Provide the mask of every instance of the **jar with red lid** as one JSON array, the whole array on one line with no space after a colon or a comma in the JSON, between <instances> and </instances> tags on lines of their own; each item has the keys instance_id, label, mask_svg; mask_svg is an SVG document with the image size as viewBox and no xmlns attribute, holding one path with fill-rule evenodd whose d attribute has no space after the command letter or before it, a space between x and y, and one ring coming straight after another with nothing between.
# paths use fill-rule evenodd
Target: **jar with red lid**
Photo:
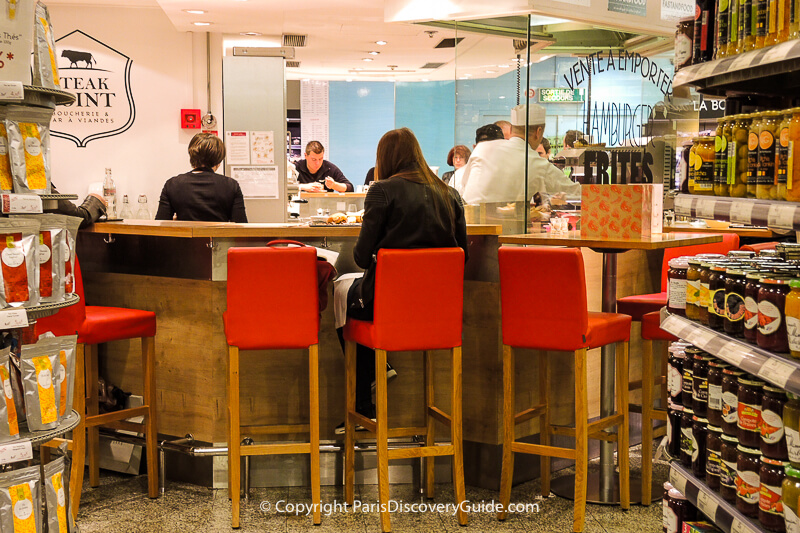
<instances>
[{"instance_id":1,"label":"jar with red lid","mask_svg":"<svg viewBox=\"0 0 800 533\"><path fill-rule=\"evenodd\" d=\"M741 376L738 380L739 387L737 397L737 423L738 431L737 435L740 444L748 448L755 448L760 450L761 440L760 432L761 422L762 391L764 382L749 376Z\"/></svg>"},{"instance_id":2,"label":"jar with red lid","mask_svg":"<svg viewBox=\"0 0 800 533\"><path fill-rule=\"evenodd\" d=\"M758 316L757 343L760 348L777 353L789 353L789 349L785 315L785 299L790 290L788 283L789 279L770 276L762 279L758 302Z\"/></svg>"},{"instance_id":3,"label":"jar with red lid","mask_svg":"<svg viewBox=\"0 0 800 533\"><path fill-rule=\"evenodd\" d=\"M756 344L757 340L758 316L758 299L761 286L761 280L766 273L763 271L755 271L746 274L745 297L745 306L743 336L748 342Z\"/></svg>"},{"instance_id":4,"label":"jar with red lid","mask_svg":"<svg viewBox=\"0 0 800 533\"><path fill-rule=\"evenodd\" d=\"M719 360L713 360L709 362L708 379L708 403L707 416L710 425L716 426L721 428L722 422L722 391L723 371L730 366Z\"/></svg>"},{"instance_id":5,"label":"jar with red lid","mask_svg":"<svg viewBox=\"0 0 800 533\"><path fill-rule=\"evenodd\" d=\"M704 480L706 472L706 450L708 429L707 431L708 422L707 419L696 416L693 417L692 434L692 452L691 467L693 475L699 479Z\"/></svg>"},{"instance_id":6,"label":"jar with red lid","mask_svg":"<svg viewBox=\"0 0 800 533\"><path fill-rule=\"evenodd\" d=\"M682 406L669 403L667 415L667 453L673 458L680 458L681 450L681 423L683 411Z\"/></svg>"},{"instance_id":7,"label":"jar with red lid","mask_svg":"<svg viewBox=\"0 0 800 533\"><path fill-rule=\"evenodd\" d=\"M759 522L768 530L783 533L785 529L782 498L782 487L785 476L785 467L788 463L761 456L759 508L758 514Z\"/></svg>"},{"instance_id":8,"label":"jar with red lid","mask_svg":"<svg viewBox=\"0 0 800 533\"><path fill-rule=\"evenodd\" d=\"M764 385L762 395L762 407L760 433L761 437L761 451L764 457L781 461L788 461L788 455L783 422L784 407L787 401L786 393L782 389L769 385Z\"/></svg>"},{"instance_id":9,"label":"jar with red lid","mask_svg":"<svg viewBox=\"0 0 800 533\"><path fill-rule=\"evenodd\" d=\"M760 493L760 482L761 452L757 449L745 447L740 444L738 448L736 487L737 493L736 506L739 511L746 516L753 518L758 516Z\"/></svg>"},{"instance_id":10,"label":"jar with red lid","mask_svg":"<svg viewBox=\"0 0 800 533\"><path fill-rule=\"evenodd\" d=\"M693 451L693 444L694 440L692 435L694 414L692 410L687 408L684 408L681 419L680 459L681 464L687 468L691 467Z\"/></svg>"},{"instance_id":11,"label":"jar with red lid","mask_svg":"<svg viewBox=\"0 0 800 533\"><path fill-rule=\"evenodd\" d=\"M723 434L721 438L720 476L719 477L720 485L719 489L720 495L723 499L731 503L735 502L737 498L736 478L738 455L738 440L734 437Z\"/></svg>"},{"instance_id":12,"label":"jar with red lid","mask_svg":"<svg viewBox=\"0 0 800 533\"><path fill-rule=\"evenodd\" d=\"M695 415L704 418L707 416L708 399L708 380L709 364L713 358L705 352L694 355L692 390L692 404Z\"/></svg>"},{"instance_id":13,"label":"jar with red lid","mask_svg":"<svg viewBox=\"0 0 800 533\"><path fill-rule=\"evenodd\" d=\"M709 424L707 427L706 442L706 458L705 465L706 469L705 476L706 483L711 490L720 491L720 474L721 462L722 440L723 433L721 428Z\"/></svg>"},{"instance_id":14,"label":"jar with red lid","mask_svg":"<svg viewBox=\"0 0 800 533\"><path fill-rule=\"evenodd\" d=\"M738 379L745 374L737 368L728 368L723 370L722 397L722 429L725 434L738 439Z\"/></svg>"},{"instance_id":15,"label":"jar with red lid","mask_svg":"<svg viewBox=\"0 0 800 533\"><path fill-rule=\"evenodd\" d=\"M686 312L686 286L688 263L688 258L684 257L678 257L669 261L668 280L668 303L667 307L669 312L681 316L685 316Z\"/></svg>"},{"instance_id":16,"label":"jar with red lid","mask_svg":"<svg viewBox=\"0 0 800 533\"><path fill-rule=\"evenodd\" d=\"M726 314L723 328L726 334L736 337L743 337L745 308L744 305L744 297L746 284L745 271L740 267L731 267L726 270L725 291L725 308Z\"/></svg>"},{"instance_id":17,"label":"jar with red lid","mask_svg":"<svg viewBox=\"0 0 800 533\"><path fill-rule=\"evenodd\" d=\"M711 266L711 271L709 279L708 324L711 328L721 332L724 328L724 324L726 315L725 304L725 292L726 274L727 266L720 263Z\"/></svg>"}]
</instances>

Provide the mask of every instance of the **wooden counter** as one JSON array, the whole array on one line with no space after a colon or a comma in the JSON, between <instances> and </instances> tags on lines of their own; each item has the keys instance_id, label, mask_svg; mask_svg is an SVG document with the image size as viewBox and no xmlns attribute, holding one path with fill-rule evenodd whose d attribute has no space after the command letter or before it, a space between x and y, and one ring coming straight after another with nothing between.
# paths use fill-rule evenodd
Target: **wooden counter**
<instances>
[{"instance_id":1,"label":"wooden counter","mask_svg":"<svg viewBox=\"0 0 800 533\"><path fill-rule=\"evenodd\" d=\"M739 227L713 228L698 228L691 226L666 226L662 228L664 233L680 232L699 233L712 233L723 234L734 233L742 237L748 237L768 239L772 239L776 236L770 229L766 228L753 227L745 228Z\"/></svg>"}]
</instances>

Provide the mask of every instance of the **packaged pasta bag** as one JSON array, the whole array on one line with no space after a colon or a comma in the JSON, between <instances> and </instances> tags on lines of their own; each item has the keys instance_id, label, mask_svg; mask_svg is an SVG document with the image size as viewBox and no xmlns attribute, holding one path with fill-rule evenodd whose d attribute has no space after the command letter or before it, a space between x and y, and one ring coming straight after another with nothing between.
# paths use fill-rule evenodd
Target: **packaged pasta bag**
<instances>
[{"instance_id":1,"label":"packaged pasta bag","mask_svg":"<svg viewBox=\"0 0 800 533\"><path fill-rule=\"evenodd\" d=\"M16 408L14 399L12 383L12 371L10 359L10 347L0 350L0 387L2 387L3 401L0 401L0 442L4 442L19 439L19 428Z\"/></svg>"},{"instance_id":2,"label":"packaged pasta bag","mask_svg":"<svg viewBox=\"0 0 800 533\"><path fill-rule=\"evenodd\" d=\"M0 279L0 308L11 307L26 307L38 305L38 247L39 221L31 219L0 219Z\"/></svg>"},{"instance_id":3,"label":"packaged pasta bag","mask_svg":"<svg viewBox=\"0 0 800 533\"><path fill-rule=\"evenodd\" d=\"M9 143L9 150L12 172L14 179L14 193L25 193L48 194L51 190L50 157L50 123L53 113L53 109L34 107L8 106L5 122Z\"/></svg>"},{"instance_id":4,"label":"packaged pasta bag","mask_svg":"<svg viewBox=\"0 0 800 533\"><path fill-rule=\"evenodd\" d=\"M67 509L68 495L68 472L64 456L43 465L44 500L47 519L47 533L69 533L73 530L70 526L70 517Z\"/></svg>"},{"instance_id":5,"label":"packaged pasta bag","mask_svg":"<svg viewBox=\"0 0 800 533\"><path fill-rule=\"evenodd\" d=\"M5 107L0 106L0 192L8 193L13 192L13 178L10 161L8 137L5 125Z\"/></svg>"},{"instance_id":6,"label":"packaged pasta bag","mask_svg":"<svg viewBox=\"0 0 800 533\"><path fill-rule=\"evenodd\" d=\"M61 89L56 57L56 52L54 36L48 10L44 4L37 2L35 9L35 30L34 51L33 85L54 89Z\"/></svg>"},{"instance_id":7,"label":"packaged pasta bag","mask_svg":"<svg viewBox=\"0 0 800 533\"><path fill-rule=\"evenodd\" d=\"M18 533L41 533L43 529L41 511L41 480L40 467L38 465L0 474L0 531Z\"/></svg>"},{"instance_id":8,"label":"packaged pasta bag","mask_svg":"<svg viewBox=\"0 0 800 533\"><path fill-rule=\"evenodd\" d=\"M26 85L31 85L30 55L32 51L34 28L34 14L35 0L9 0L0 6L0 33L0 49L3 53L3 64L0 73L3 80L12 81L19 81Z\"/></svg>"},{"instance_id":9,"label":"packaged pasta bag","mask_svg":"<svg viewBox=\"0 0 800 533\"><path fill-rule=\"evenodd\" d=\"M74 393L77 335L68 335L70 336L48 337L41 338L34 346L58 353L58 370L53 372L59 387L58 395L56 399L59 420L61 419L72 411Z\"/></svg>"},{"instance_id":10,"label":"packaged pasta bag","mask_svg":"<svg viewBox=\"0 0 800 533\"><path fill-rule=\"evenodd\" d=\"M40 214L36 215L15 215L10 218L14 220L35 220L40 223L40 227L37 247L39 291L39 299L40 303L58 302L63 300L65 292L64 278L65 274L65 260L67 244L66 216L55 214Z\"/></svg>"},{"instance_id":11,"label":"packaged pasta bag","mask_svg":"<svg viewBox=\"0 0 800 533\"><path fill-rule=\"evenodd\" d=\"M60 396L60 385L57 374L60 365L59 352L52 345L36 343L38 344L23 346L20 361L20 367L23 385L28 427L29 431L38 431L56 428L59 420L58 413L58 400Z\"/></svg>"},{"instance_id":12,"label":"packaged pasta bag","mask_svg":"<svg viewBox=\"0 0 800 533\"><path fill-rule=\"evenodd\" d=\"M65 269L64 272L65 294L76 294L74 267L76 259L76 241L81 221L79 217L73 217L65 216L66 231Z\"/></svg>"}]
</instances>

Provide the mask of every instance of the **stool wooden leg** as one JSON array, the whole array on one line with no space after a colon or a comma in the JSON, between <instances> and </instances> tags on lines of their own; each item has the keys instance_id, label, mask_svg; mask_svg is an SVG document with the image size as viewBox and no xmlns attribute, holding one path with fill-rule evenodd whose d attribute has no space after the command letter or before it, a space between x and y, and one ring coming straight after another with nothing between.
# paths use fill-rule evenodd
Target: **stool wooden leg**
<instances>
[{"instance_id":1,"label":"stool wooden leg","mask_svg":"<svg viewBox=\"0 0 800 533\"><path fill-rule=\"evenodd\" d=\"M313 523L317 525L321 523L321 511L320 464L319 427L319 347L317 343L309 347L309 379L310 435L310 463L312 502L314 506L313 517Z\"/></svg>"},{"instance_id":2,"label":"stool wooden leg","mask_svg":"<svg viewBox=\"0 0 800 533\"><path fill-rule=\"evenodd\" d=\"M461 526L466 526L468 522L468 516L463 507L466 497L464 480L463 455L462 412L462 350L460 345L452 349L452 389L451 412L451 438L453 446L453 483L458 509L457 513L458 521Z\"/></svg>"},{"instance_id":3,"label":"stool wooden leg","mask_svg":"<svg viewBox=\"0 0 800 533\"><path fill-rule=\"evenodd\" d=\"M85 362L86 368L87 395L86 414L89 416L95 416L99 414L98 382L99 378L98 359L98 349L97 345L87 345ZM99 427L88 427L89 470L89 479L91 488L99 486Z\"/></svg>"},{"instance_id":4,"label":"stool wooden leg","mask_svg":"<svg viewBox=\"0 0 800 533\"><path fill-rule=\"evenodd\" d=\"M642 457L641 476L642 480L641 503L646 506L651 503L652 465L653 422L652 418L653 406L653 389L654 385L653 366L653 342L649 340L642 340L642 347L642 431Z\"/></svg>"},{"instance_id":5,"label":"stool wooden leg","mask_svg":"<svg viewBox=\"0 0 800 533\"><path fill-rule=\"evenodd\" d=\"M150 498L158 497L159 476L157 438L158 434L157 413L157 395L155 377L155 337L145 337L141 339L142 345L143 374L144 384L144 401L148 408L148 412L146 424L148 493Z\"/></svg>"},{"instance_id":6,"label":"stool wooden leg","mask_svg":"<svg viewBox=\"0 0 800 533\"><path fill-rule=\"evenodd\" d=\"M380 515L382 532L387 533L391 531L390 515L388 508L390 495L388 473L388 424L387 401L387 389L386 366L387 358L385 350L375 349L376 401L376 441L379 499L382 509Z\"/></svg>"},{"instance_id":7,"label":"stool wooden leg","mask_svg":"<svg viewBox=\"0 0 800 533\"><path fill-rule=\"evenodd\" d=\"M588 416L587 363L587 349L582 349L574 352L575 380L575 448L576 459L575 466L575 492L574 507L573 532L578 533L583 531L585 523L585 512L587 492L588 458Z\"/></svg>"},{"instance_id":8,"label":"stool wooden leg","mask_svg":"<svg viewBox=\"0 0 800 533\"><path fill-rule=\"evenodd\" d=\"M618 428L618 437L617 448L619 475L620 499L622 509L630 509L630 483L629 460L629 423L628 404L629 362L629 346L627 342L617 343L616 349L617 403L617 411L623 415L623 421ZM652 391L653 384L652 375L648 385ZM652 397L648 405L652 410ZM648 419L645 424L651 427L651 423ZM649 367L652 373L652 358Z\"/></svg>"},{"instance_id":9,"label":"stool wooden leg","mask_svg":"<svg viewBox=\"0 0 800 533\"><path fill-rule=\"evenodd\" d=\"M355 430L354 425L350 418L350 413L355 412L356 358L356 343L348 340L345 344L345 391L346 395L345 402L345 451L344 474L345 501L352 506L354 502L355 472L355 462L354 449L355 441L354 436Z\"/></svg>"},{"instance_id":10,"label":"stool wooden leg","mask_svg":"<svg viewBox=\"0 0 800 533\"><path fill-rule=\"evenodd\" d=\"M241 473L240 448L240 434L239 377L239 348L234 346L229 346L228 369L228 413L230 432L228 447L229 477L229 486L231 498L232 528L239 528L240 518L239 514L240 508L240 477Z\"/></svg>"},{"instance_id":11,"label":"stool wooden leg","mask_svg":"<svg viewBox=\"0 0 800 533\"><path fill-rule=\"evenodd\" d=\"M73 407L81 416L81 420L73 432L72 466L70 480L70 509L73 519L77 519L83 483L86 447L86 428L85 424L86 394L85 365L84 359L85 355L85 347L82 343L77 345L76 351L75 376Z\"/></svg>"},{"instance_id":12,"label":"stool wooden leg","mask_svg":"<svg viewBox=\"0 0 800 533\"><path fill-rule=\"evenodd\" d=\"M427 430L425 444L427 446L435 446L435 420L430 414L429 410L435 406L434 391L434 367L433 356L430 351L423 351L424 366L425 406L425 417ZM435 457L424 457L426 475L425 496L428 498L434 498L434 477Z\"/></svg>"},{"instance_id":13,"label":"stool wooden leg","mask_svg":"<svg viewBox=\"0 0 800 533\"><path fill-rule=\"evenodd\" d=\"M509 504L513 478L514 460L514 453L511 448L515 438L515 358L513 346L503 345L503 442L500 499L502 510L498 512L497 518L504 521L507 517L507 509Z\"/></svg>"},{"instance_id":14,"label":"stool wooden leg","mask_svg":"<svg viewBox=\"0 0 800 533\"><path fill-rule=\"evenodd\" d=\"M550 394L549 369L548 352L542 351L539 355L539 403L545 405L543 413L539 418L540 434L540 443L545 446L550 446L550 419L549 406ZM540 459L541 483L541 493L544 498L549 497L551 476L550 467L550 456L542 455Z\"/></svg>"}]
</instances>

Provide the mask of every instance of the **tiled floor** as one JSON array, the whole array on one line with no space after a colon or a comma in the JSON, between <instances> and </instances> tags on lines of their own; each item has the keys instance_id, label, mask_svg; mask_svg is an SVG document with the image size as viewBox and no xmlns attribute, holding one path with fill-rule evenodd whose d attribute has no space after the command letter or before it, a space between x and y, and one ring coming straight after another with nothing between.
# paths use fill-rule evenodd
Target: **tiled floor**
<instances>
[{"instance_id":1,"label":"tiled floor","mask_svg":"<svg viewBox=\"0 0 800 533\"><path fill-rule=\"evenodd\" d=\"M214 490L186 484L168 483L164 497L151 501L146 495L146 478L126 476L103 472L99 488L85 487L78 522L82 533L230 532L230 505L226 490ZM516 531L539 532L572 532L572 502L553 495L546 499L538 499L538 479L513 488L511 502L539 502L539 512L512 515L504 522L498 522L493 513L470 513L468 530L460 528L455 516L443 513L397 513L392 515L392 529L396 532ZM380 522L378 512L335 512L323 517L321 526L314 528L310 517L276 512L275 507L278 501L310 503L310 489L295 487L271 489L252 489L249 501L243 503L241 515L241 532L308 532L320 533L337 531L380 532ZM603 506L588 504L585 533L640 533L661 531L661 505L653 504L648 507L634 505L625 513L617 506ZM416 488L410 485L392 485L391 494L393 501L409 503L422 501ZM467 498L472 502L489 502L498 498L497 491L467 487ZM356 499L366 503L377 502L377 487L373 485L357 486ZM438 483L435 502L453 503L452 485ZM322 502L343 501L342 487L322 487ZM666 478L666 465L657 465L656 477ZM632 472L638 472L638 454L632 457Z\"/></svg>"}]
</instances>

